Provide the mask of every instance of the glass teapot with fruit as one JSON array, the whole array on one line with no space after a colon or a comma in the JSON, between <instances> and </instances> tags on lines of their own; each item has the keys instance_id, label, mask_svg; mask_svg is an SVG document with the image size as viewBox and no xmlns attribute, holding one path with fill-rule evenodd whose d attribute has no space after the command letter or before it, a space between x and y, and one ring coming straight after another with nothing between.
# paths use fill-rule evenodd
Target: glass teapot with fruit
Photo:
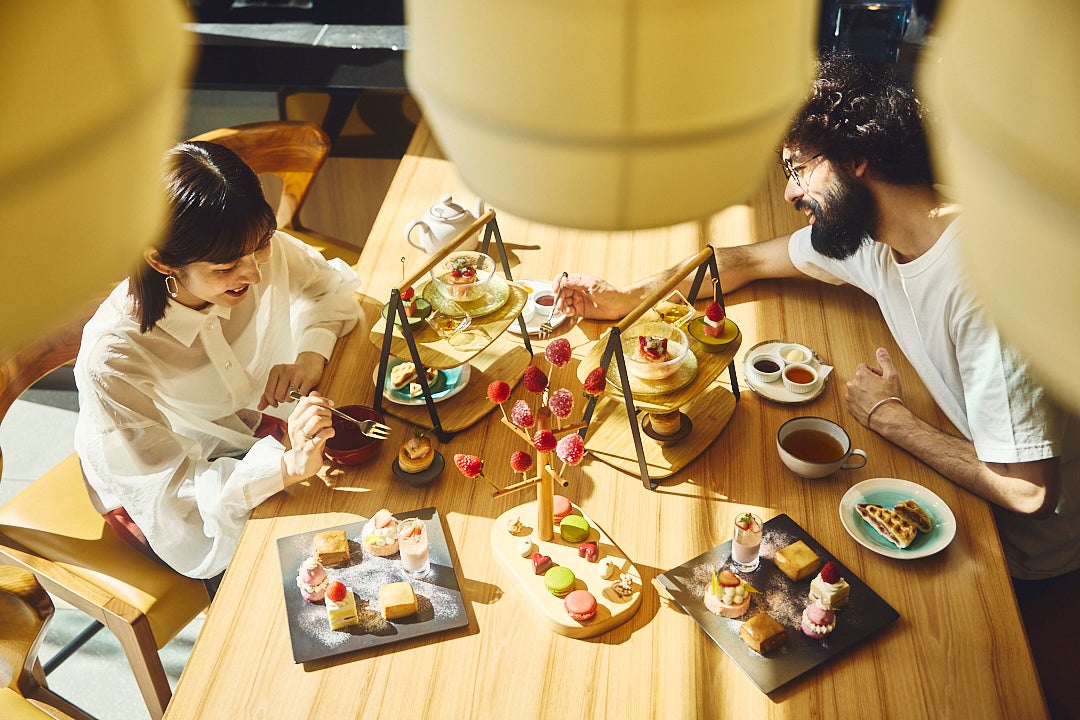
<instances>
[{"instance_id":1,"label":"glass teapot with fruit","mask_svg":"<svg viewBox=\"0 0 1080 720\"><path fill-rule=\"evenodd\" d=\"M474 214L452 199L452 195L446 194L429 208L422 218L413 220L407 225L404 231L405 238L410 245L430 254L435 253L451 241L484 213L483 199L477 198ZM418 242L414 240L413 233L414 228L420 228L417 236Z\"/></svg>"}]
</instances>

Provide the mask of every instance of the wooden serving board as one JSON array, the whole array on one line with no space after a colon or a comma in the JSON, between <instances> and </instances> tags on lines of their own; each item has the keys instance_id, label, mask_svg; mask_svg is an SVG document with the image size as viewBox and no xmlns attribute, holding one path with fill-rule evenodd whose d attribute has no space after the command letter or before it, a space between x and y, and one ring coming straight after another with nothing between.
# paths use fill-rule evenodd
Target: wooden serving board
<instances>
[{"instance_id":1,"label":"wooden serving board","mask_svg":"<svg viewBox=\"0 0 1080 720\"><path fill-rule=\"evenodd\" d=\"M504 334L511 324L516 321L529 295L523 287L510 282L508 299L502 307L488 314L472 319L471 325L452 339L453 343L443 339L424 321L411 326L421 361L427 368L446 369L463 365L485 350ZM390 351L392 356L409 359L411 355L400 325L394 325ZM381 350L388 321L380 316L369 335L370 340L377 349ZM516 344L523 348L522 340L517 337Z\"/></svg>"},{"instance_id":2,"label":"wooden serving board","mask_svg":"<svg viewBox=\"0 0 1080 720\"><path fill-rule=\"evenodd\" d=\"M557 528L551 541L539 540L536 530L537 502L531 501L508 510L495 519L490 534L492 548L495 556L517 589L546 626L555 632L573 638L594 637L615 628L630 619L640 607L643 587L640 573L613 541L575 504L573 512L587 518L591 527L588 540L597 542L600 552L597 564L578 556L578 543L568 543L562 539ZM582 623L572 619L565 611L563 599L553 595L545 588L543 575L535 575L531 558L523 557L518 550L520 537L528 537L536 547L536 551L551 557L554 564L570 568L576 576L574 589L589 590L597 599L598 609L595 617ZM632 576L634 591L629 597L620 597L611 588L615 579L602 579L600 562L606 556L616 560L622 572ZM519 535L510 534L508 526L518 518L525 527Z\"/></svg>"},{"instance_id":3,"label":"wooden serving board","mask_svg":"<svg viewBox=\"0 0 1080 720\"><path fill-rule=\"evenodd\" d=\"M640 425L643 414L639 413L637 420L649 476L653 480L668 478L678 472L706 450L725 427L735 410L736 402L732 393L716 379L680 410L693 424L691 433L675 444L662 444L645 434ZM626 407L622 398L604 397L598 402L586 440L586 450L593 457L628 474L639 477L641 473Z\"/></svg>"}]
</instances>

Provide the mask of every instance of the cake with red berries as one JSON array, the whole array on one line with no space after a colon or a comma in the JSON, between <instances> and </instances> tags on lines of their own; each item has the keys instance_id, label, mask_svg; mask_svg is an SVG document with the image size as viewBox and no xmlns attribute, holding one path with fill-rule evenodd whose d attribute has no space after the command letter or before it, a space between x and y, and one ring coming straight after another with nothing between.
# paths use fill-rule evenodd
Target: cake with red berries
<instances>
[{"instance_id":1,"label":"cake with red berries","mask_svg":"<svg viewBox=\"0 0 1080 720\"><path fill-rule=\"evenodd\" d=\"M726 315L724 309L718 302L714 300L710 303L705 312L703 329L706 335L715 338L719 338L723 333Z\"/></svg>"},{"instance_id":2,"label":"cake with red berries","mask_svg":"<svg viewBox=\"0 0 1080 720\"><path fill-rule=\"evenodd\" d=\"M414 288L410 286L400 291L400 297L404 306L405 312L408 317L415 317L417 310L417 303Z\"/></svg>"},{"instance_id":3,"label":"cake with red berries","mask_svg":"<svg viewBox=\"0 0 1080 720\"><path fill-rule=\"evenodd\" d=\"M325 604L328 620L332 630L340 630L358 624L359 617L355 600L352 590L340 582L334 581L328 585L325 596Z\"/></svg>"},{"instance_id":4,"label":"cake with red berries","mask_svg":"<svg viewBox=\"0 0 1080 720\"><path fill-rule=\"evenodd\" d=\"M383 508L373 515L361 529L361 539L364 550L373 555L384 557L391 555L398 551L398 520L392 515L388 509Z\"/></svg>"},{"instance_id":5,"label":"cake with red berries","mask_svg":"<svg viewBox=\"0 0 1080 720\"><path fill-rule=\"evenodd\" d=\"M811 582L809 594L809 599L820 601L823 606L830 609L837 609L847 605L849 598L850 586L840 575L839 569L834 562L829 561L822 567L820 572Z\"/></svg>"},{"instance_id":6,"label":"cake with red berries","mask_svg":"<svg viewBox=\"0 0 1080 720\"><path fill-rule=\"evenodd\" d=\"M459 300L466 300L472 298L472 290L469 286L477 282L477 271L473 260L466 256L460 256L453 258L450 270L446 277L446 281L451 285L450 294L452 298Z\"/></svg>"},{"instance_id":7,"label":"cake with red berries","mask_svg":"<svg viewBox=\"0 0 1080 720\"><path fill-rule=\"evenodd\" d=\"M755 591L751 586L728 570L723 570L719 573L713 570L710 582L704 594L704 603L707 609L714 614L729 618L737 618L743 616L748 610L750 603L750 594Z\"/></svg>"}]
</instances>

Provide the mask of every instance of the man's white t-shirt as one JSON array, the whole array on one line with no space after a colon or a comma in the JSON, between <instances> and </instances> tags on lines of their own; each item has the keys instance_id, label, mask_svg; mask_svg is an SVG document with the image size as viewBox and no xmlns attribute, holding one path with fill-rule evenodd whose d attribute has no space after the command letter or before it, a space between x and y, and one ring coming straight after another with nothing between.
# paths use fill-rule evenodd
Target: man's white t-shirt
<instances>
[{"instance_id":1,"label":"man's white t-shirt","mask_svg":"<svg viewBox=\"0 0 1080 720\"><path fill-rule=\"evenodd\" d=\"M1013 577L1034 579L1048 577L1080 567L1080 465L1078 458L1080 423L1054 406L1042 387L1032 380L1022 355L1004 341L981 303L964 280L959 253L960 219L950 224L930 250L907 263L897 263L890 247L879 242L870 242L845 261L831 260L812 249L810 226L799 230L789 240L789 255L796 268L807 275L832 284L848 283L863 290L876 299L894 338L943 412L963 435L974 444L978 457L985 462L1014 463L1060 457L1061 499L1054 517L1037 521L994 507L995 515Z\"/></svg>"}]
</instances>

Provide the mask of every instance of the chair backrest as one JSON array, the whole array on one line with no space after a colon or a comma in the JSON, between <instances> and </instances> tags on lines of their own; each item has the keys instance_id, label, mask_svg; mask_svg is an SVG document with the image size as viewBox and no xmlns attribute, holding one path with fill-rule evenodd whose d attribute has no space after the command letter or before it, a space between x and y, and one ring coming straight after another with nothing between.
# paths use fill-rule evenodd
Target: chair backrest
<instances>
[{"instance_id":1,"label":"chair backrest","mask_svg":"<svg viewBox=\"0 0 1080 720\"><path fill-rule=\"evenodd\" d=\"M303 227L299 220L299 212L309 192L313 179L326 160L331 148L331 140L317 123L296 121L266 121L218 129L195 136L192 140L209 141L225 146L234 152L250 166L256 174L271 174L280 178L283 184L281 200L277 210L278 227L285 230Z\"/></svg>"}]
</instances>

